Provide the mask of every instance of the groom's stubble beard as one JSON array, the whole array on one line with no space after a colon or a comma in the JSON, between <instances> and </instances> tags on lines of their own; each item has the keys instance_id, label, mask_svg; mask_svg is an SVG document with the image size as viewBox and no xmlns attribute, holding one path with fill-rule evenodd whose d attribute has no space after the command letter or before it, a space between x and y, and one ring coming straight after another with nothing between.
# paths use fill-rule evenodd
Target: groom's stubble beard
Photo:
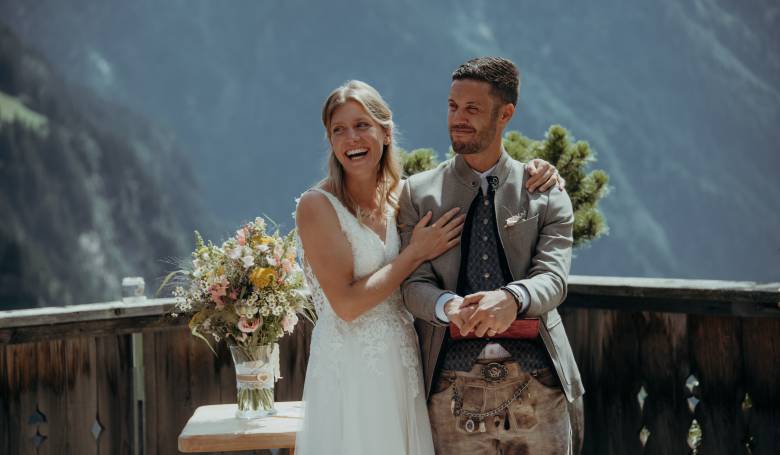
<instances>
[{"instance_id":1,"label":"groom's stubble beard","mask_svg":"<svg viewBox=\"0 0 780 455\"><path fill-rule=\"evenodd\" d=\"M492 111L489 123L483 130L477 132L476 136L472 141L466 142L456 142L453 138L451 129L450 134L451 143L454 153L461 155L467 155L479 153L487 148L495 136L496 131L498 127L497 122L498 120L499 106Z\"/></svg>"}]
</instances>

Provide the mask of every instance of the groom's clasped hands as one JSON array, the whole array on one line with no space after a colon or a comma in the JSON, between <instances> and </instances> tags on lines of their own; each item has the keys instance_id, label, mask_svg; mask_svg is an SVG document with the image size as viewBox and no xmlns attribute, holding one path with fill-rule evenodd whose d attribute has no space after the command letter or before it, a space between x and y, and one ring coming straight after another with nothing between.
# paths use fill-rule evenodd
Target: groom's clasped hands
<instances>
[{"instance_id":1,"label":"groom's clasped hands","mask_svg":"<svg viewBox=\"0 0 780 455\"><path fill-rule=\"evenodd\" d=\"M502 333L508 329L517 316L518 304L514 297L507 291L500 289L498 290L477 292L463 297L455 297L445 304L444 310L451 323L455 325L463 336L467 336L473 331L476 337L493 336Z\"/></svg>"}]
</instances>

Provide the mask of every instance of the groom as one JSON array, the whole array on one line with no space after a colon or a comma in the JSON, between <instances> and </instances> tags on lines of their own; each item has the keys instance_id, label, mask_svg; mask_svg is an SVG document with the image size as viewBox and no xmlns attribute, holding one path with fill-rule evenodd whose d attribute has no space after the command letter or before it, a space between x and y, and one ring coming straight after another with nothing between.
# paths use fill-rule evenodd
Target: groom
<instances>
[{"instance_id":1,"label":"groom","mask_svg":"<svg viewBox=\"0 0 780 455\"><path fill-rule=\"evenodd\" d=\"M584 391L573 354L556 308L565 298L571 257L573 214L568 195L555 187L545 192L528 193L525 165L510 158L502 146L503 131L513 115L518 97L519 77L515 64L503 58L483 57L464 62L453 74L449 98L448 126L455 157L432 170L409 177L400 198L399 222L404 246L408 244L414 225L430 210L434 220L455 206L467 215L460 246L423 265L404 282L402 288L405 304L416 319L434 442L438 454L572 454L573 438L572 417L581 417L569 403L581 400Z\"/></svg>"}]
</instances>

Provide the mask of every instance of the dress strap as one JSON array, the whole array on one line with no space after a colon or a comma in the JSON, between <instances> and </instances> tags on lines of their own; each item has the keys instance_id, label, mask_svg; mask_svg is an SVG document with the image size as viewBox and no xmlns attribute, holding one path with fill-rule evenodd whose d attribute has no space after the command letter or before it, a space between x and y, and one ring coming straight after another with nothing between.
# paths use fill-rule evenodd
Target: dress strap
<instances>
[{"instance_id":1,"label":"dress strap","mask_svg":"<svg viewBox=\"0 0 780 455\"><path fill-rule=\"evenodd\" d=\"M336 212L338 218L342 229L346 234L349 230L349 228L357 224L357 219L343 204L336 196L326 190L318 187L311 188L311 190L325 195Z\"/></svg>"}]
</instances>

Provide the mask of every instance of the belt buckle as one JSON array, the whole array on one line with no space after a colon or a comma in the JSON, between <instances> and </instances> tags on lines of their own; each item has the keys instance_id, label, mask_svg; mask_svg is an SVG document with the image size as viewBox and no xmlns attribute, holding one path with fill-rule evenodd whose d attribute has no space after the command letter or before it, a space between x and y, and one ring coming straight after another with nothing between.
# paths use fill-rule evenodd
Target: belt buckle
<instances>
[{"instance_id":1,"label":"belt buckle","mask_svg":"<svg viewBox=\"0 0 780 455\"><path fill-rule=\"evenodd\" d=\"M503 381L507 377L508 373L507 367L500 363L495 362L491 362L482 368L481 372L483 379L491 383L497 383Z\"/></svg>"}]
</instances>

